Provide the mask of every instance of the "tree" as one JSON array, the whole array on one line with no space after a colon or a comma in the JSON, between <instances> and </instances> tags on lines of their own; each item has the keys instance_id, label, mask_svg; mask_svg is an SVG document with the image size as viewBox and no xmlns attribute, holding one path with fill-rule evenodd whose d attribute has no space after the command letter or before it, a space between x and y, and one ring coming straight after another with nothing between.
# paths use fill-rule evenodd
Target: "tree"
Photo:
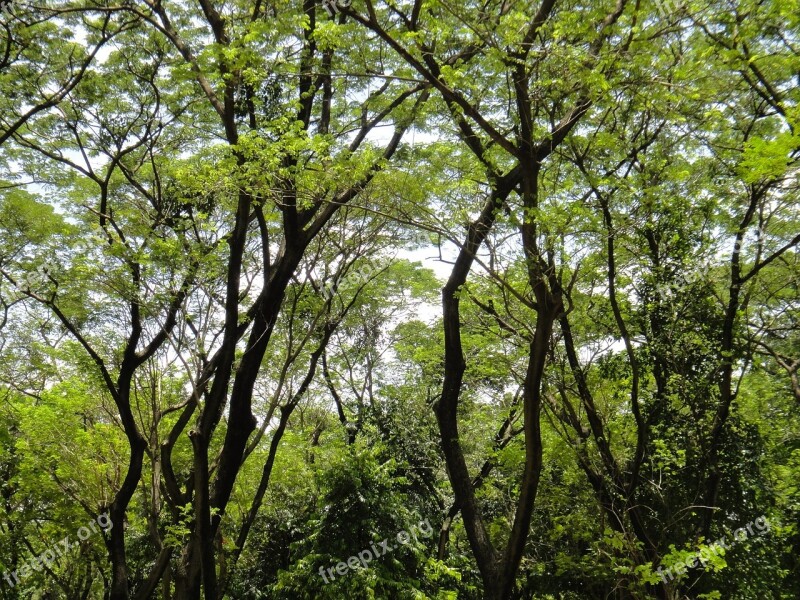
<instances>
[{"instance_id":1,"label":"tree","mask_svg":"<svg viewBox=\"0 0 800 600\"><path fill-rule=\"evenodd\" d=\"M198 7L152 3L144 7L122 6L122 12L137 23L125 32L124 43L142 48L141 52L114 51L72 87L56 113L18 129L11 135L29 172L52 186L62 182L76 194L69 213L101 239L75 262L103 259L105 263L88 278L77 278L78 263L49 273L43 289L21 288L26 297L47 307L91 358L117 408L130 448L126 477L108 507L113 521L121 524L141 477L148 446L133 396L136 376L149 361L166 358L167 342L186 359L190 388L184 401L159 413L180 412L170 431L152 434L162 447L159 465L166 501L179 525L182 507L191 503L190 537L182 549L181 565L175 576L178 597L198 598L201 584L207 598L223 594L226 582L217 580L220 525L257 420L252 413L253 391L288 288L313 240L323 232L341 207L359 195L397 149L415 108L425 101L424 85L389 84L353 107L347 103L348 81L335 82L339 41L316 3L306 3L301 11L274 12L270 6L236 6L233 15L223 17L209 2ZM82 326L73 295L91 282L99 287L109 308L90 313L94 323L117 321L116 335L99 346ZM130 590L124 526L111 529L107 543L113 569L112 598L129 598ZM170 452L191 421L192 465L181 483L171 466ZM167 566L172 548L159 544L161 551L149 577L136 588L139 597L149 596ZM394 120L395 132L380 150L366 136L377 126ZM319 350L311 355L311 377L321 352L335 329L335 323L322 325ZM107 20L119 10L97 6L82 14ZM200 17L213 41L186 24ZM362 118L354 138L347 139L353 116ZM3 265L7 281L18 283L13 265ZM67 166L71 175L52 174L50 164ZM192 121L202 125L204 133L194 138ZM347 57L341 66L365 70ZM169 154L190 151L190 156L177 161ZM155 461L159 453L151 445L150 458ZM363 89L369 78L352 86Z\"/></svg>"},{"instance_id":2,"label":"tree","mask_svg":"<svg viewBox=\"0 0 800 600\"><path fill-rule=\"evenodd\" d=\"M607 43L627 4L622 0L609 12L588 8L584 17L591 26L574 36L562 34L562 20L571 14L566 7L555 8L555 2L544 1L536 7L512 7L502 3L486 5L481 11L462 10L454 14L448 4L424 6L417 2L406 13L390 4L381 16L369 1L365 17L351 9L346 13L380 36L442 96L462 140L483 167L489 191L478 218L471 221L443 295L445 338L445 374L442 396L436 410L448 472L481 573L487 598L506 598L511 595L528 534L542 467L541 416L544 369L553 325L564 310L563 294L551 255L538 239L539 179L541 166L580 121L600 91L586 76L599 66L602 77L614 64L608 47L624 52L631 41L618 33L619 48ZM531 341L522 398L526 458L514 522L503 550L497 551L481 516L459 438L457 415L465 365L460 326L460 295L478 251L503 210L508 210L508 199L512 192L519 193L519 234L525 258L528 289L522 295L537 318ZM541 98L532 92L541 70L553 69L561 54L556 50L574 43L576 38L584 43L580 55L572 58L573 77ZM497 86L499 101L508 105L510 110L493 123L491 108L481 110L480 93ZM481 80L487 73L485 64L472 58L485 52L494 68L485 84ZM470 37L454 40L456 29ZM480 90L473 82L481 82L486 87ZM448 21L453 29L438 26Z\"/></svg>"}]
</instances>

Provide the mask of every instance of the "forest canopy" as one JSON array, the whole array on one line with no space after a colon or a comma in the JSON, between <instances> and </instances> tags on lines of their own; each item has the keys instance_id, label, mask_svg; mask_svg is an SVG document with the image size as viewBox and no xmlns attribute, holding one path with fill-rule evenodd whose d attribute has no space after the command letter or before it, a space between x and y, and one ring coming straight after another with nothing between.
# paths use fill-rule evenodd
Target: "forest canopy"
<instances>
[{"instance_id":1,"label":"forest canopy","mask_svg":"<svg viewBox=\"0 0 800 600\"><path fill-rule=\"evenodd\" d=\"M532 600L788 600L800 597L800 3L789 0L316 0L1 0L0 30L0 600L293 600L297 599Z\"/></svg>"}]
</instances>

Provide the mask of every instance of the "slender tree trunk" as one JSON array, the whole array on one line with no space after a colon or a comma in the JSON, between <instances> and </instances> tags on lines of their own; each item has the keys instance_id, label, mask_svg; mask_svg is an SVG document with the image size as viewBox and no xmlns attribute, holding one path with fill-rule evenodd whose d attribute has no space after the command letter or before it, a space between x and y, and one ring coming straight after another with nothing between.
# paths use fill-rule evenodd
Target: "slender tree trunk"
<instances>
[{"instance_id":1,"label":"slender tree trunk","mask_svg":"<svg viewBox=\"0 0 800 600\"><path fill-rule=\"evenodd\" d=\"M141 478L146 441L139 432L130 408L130 391L134 368L124 363L119 378L117 404L128 439L130 450L128 469L124 481L108 511L111 522L107 547L112 565L112 579L110 600L128 600L130 596L128 578L128 569L125 545L125 518L128 505ZM131 350L129 345L128 357L136 350Z\"/></svg>"},{"instance_id":2,"label":"slender tree trunk","mask_svg":"<svg viewBox=\"0 0 800 600\"><path fill-rule=\"evenodd\" d=\"M445 376L441 398L436 409L442 447L456 503L460 505L466 532L483 580L487 598L498 598L501 591L499 567L496 554L481 516L464 455L461 447L457 420L458 406L464 372L466 367L460 333L459 291L466 281L477 251L494 223L495 217L513 187L513 182L520 171L516 170L514 174L504 178L503 187L494 191L488 199L478 219L470 225L466 242L459 254L450 277L442 292L443 318L445 333Z\"/></svg>"},{"instance_id":3,"label":"slender tree trunk","mask_svg":"<svg viewBox=\"0 0 800 600\"><path fill-rule=\"evenodd\" d=\"M525 467L518 506L507 549L503 567L501 590L501 598L510 598L515 586L516 575L523 556L541 476L543 451L541 435L540 419L542 402L541 388L554 321L562 309L558 303L551 305L548 301L548 305L540 307L534 337L530 345L529 358L523 393L523 406L525 445Z\"/></svg>"}]
</instances>

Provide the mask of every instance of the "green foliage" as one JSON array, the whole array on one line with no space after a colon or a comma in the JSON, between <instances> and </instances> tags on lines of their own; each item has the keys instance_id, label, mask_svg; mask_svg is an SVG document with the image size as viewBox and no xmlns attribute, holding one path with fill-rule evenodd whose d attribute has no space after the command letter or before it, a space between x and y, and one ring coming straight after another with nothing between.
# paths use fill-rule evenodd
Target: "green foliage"
<instances>
[{"instance_id":1,"label":"green foliage","mask_svg":"<svg viewBox=\"0 0 800 600\"><path fill-rule=\"evenodd\" d=\"M125 571L131 596L142 591L163 548L173 552L152 596L187 597L209 554L226 598L478 600L490 594L454 495L455 475L474 486L478 512L497 557L512 534L534 437L523 426L538 418L543 462L513 598L576 600L667 597L761 599L800 598L800 239L800 50L800 1L618 2L577 1L541 2L354 2L332 17L319 2L155 2L60 2L58 9L21 2L0 19L0 572L14 570L129 492L122 524L125 564L111 565L109 536L95 536L12 589L0 581L0 598L109 598L112 575ZM486 239L461 257L474 260L455 294L460 355L446 366L441 287L463 263L453 259L478 233ZM458 441L467 475L446 470L441 407L443 381L458 361ZM418 536L371 561L337 573L339 563L415 527ZM715 542L765 514L770 529L717 552ZM544 288L562 303L544 346L532 342L548 308L539 301ZM251 421L242 457L224 454ZM531 391L528 366L543 357L541 385ZM224 469L234 469L230 502L218 488ZM479 218L488 197L500 199Z\"/></svg>"}]
</instances>

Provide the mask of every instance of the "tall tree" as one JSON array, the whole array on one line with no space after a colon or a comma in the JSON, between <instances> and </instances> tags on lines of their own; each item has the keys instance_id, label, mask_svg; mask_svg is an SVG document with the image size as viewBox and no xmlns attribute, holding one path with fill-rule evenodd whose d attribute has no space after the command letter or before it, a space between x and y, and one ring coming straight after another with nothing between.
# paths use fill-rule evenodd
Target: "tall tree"
<instances>
[{"instance_id":1,"label":"tall tree","mask_svg":"<svg viewBox=\"0 0 800 600\"><path fill-rule=\"evenodd\" d=\"M352 9L346 13L380 36L442 96L463 141L483 167L490 189L477 218L471 221L442 297L445 335L445 370L442 395L436 410L448 472L483 580L487 598L509 598L513 592L517 573L524 552L542 468L541 413L544 372L553 326L565 309L553 257L539 237L539 191L541 166L559 146L604 91L588 75L598 68L601 79L614 65L614 53L623 53L632 40L615 29L627 3L621 0L611 10L562 5L546 0L534 6L512 6L506 3L488 3L479 10L455 9L445 2L423 5L419 1L404 10L390 3L381 12L368 0L364 16ZM514 192L519 196L518 217L520 241L526 261L527 288L522 294L536 318L524 383L522 408L526 457L513 524L501 551L491 539L479 508L459 437L457 417L465 363L460 330L460 294L475 260L475 256ZM544 94L535 93L543 73L557 69L566 74ZM577 11L588 25L576 32L567 32L564 28ZM473 59L486 54L494 68L487 74L487 64ZM578 46L580 50L565 61L566 48ZM497 117L494 105L505 105L508 109ZM491 101L484 107L487 92Z\"/></svg>"},{"instance_id":2,"label":"tall tree","mask_svg":"<svg viewBox=\"0 0 800 600\"><path fill-rule=\"evenodd\" d=\"M306 2L301 9L242 3L221 9L210 2L165 4L154 2L141 6L91 7L80 14L105 21L118 12L135 19L121 46L70 90L59 106L60 113L16 129L10 136L37 179L52 184L65 177L78 198L67 213L98 233L101 243L85 252L105 255L106 270L113 278L102 288L123 336L104 353L67 305L68 282L78 283L67 269L49 270L43 288L19 287L26 296L51 310L92 359L116 405L130 448L126 477L109 505L111 519L120 525L109 530L108 549L113 567L111 598L128 598L131 592L124 525L127 510L142 475L147 443L132 395L136 374L175 338L182 342L177 351L196 357L186 401L175 407L180 417L161 435L160 473L176 519L183 505L191 503L191 535L184 546L175 579L179 598L218 597L224 593L226 581L218 581L219 528L257 422L252 412L253 393L287 290L313 240L322 233L340 208L359 195L397 149L415 108L425 102L424 85L361 76L374 53L364 46L365 57L339 57L344 34L316 2ZM190 427L193 461L183 482L171 467L170 454L177 438ZM170 551L165 545L147 580L136 590L139 597L149 596L167 565ZM335 325L320 324L320 350L311 356L310 377ZM377 147L368 137L376 127L390 123L395 132ZM51 163L67 167L71 175L52 175ZM12 264L3 271L12 285L19 282ZM352 91L363 95L354 107L347 98ZM336 69L356 74L338 79ZM193 323L206 321L201 334ZM176 161L174 155L189 152L185 159ZM101 322L100 310L91 319Z\"/></svg>"}]
</instances>

